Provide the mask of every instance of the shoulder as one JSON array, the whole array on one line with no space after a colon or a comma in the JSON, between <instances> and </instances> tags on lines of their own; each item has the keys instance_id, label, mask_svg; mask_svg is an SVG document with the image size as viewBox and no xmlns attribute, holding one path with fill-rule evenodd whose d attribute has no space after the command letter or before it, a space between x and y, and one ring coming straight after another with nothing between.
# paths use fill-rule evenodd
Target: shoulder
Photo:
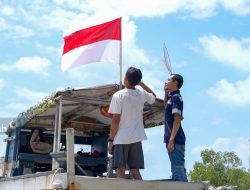
<instances>
[{"instance_id":1,"label":"shoulder","mask_svg":"<svg viewBox=\"0 0 250 190\"><path fill-rule=\"evenodd\" d=\"M113 96L118 97L121 95L125 94L125 92L126 94L125 89L121 89L123 90L120 90L114 93Z\"/></svg>"},{"instance_id":2,"label":"shoulder","mask_svg":"<svg viewBox=\"0 0 250 190\"><path fill-rule=\"evenodd\" d=\"M145 96L146 95L151 94L146 91L142 89L136 89L139 94L140 92L140 94Z\"/></svg>"},{"instance_id":3,"label":"shoulder","mask_svg":"<svg viewBox=\"0 0 250 190\"><path fill-rule=\"evenodd\" d=\"M124 95L125 97L127 93L125 89L121 89L123 90L120 90L113 94L112 99L120 100L123 99Z\"/></svg>"},{"instance_id":4,"label":"shoulder","mask_svg":"<svg viewBox=\"0 0 250 190\"><path fill-rule=\"evenodd\" d=\"M140 88L136 88L136 92L139 93L143 94L143 93L147 92L145 91L144 90Z\"/></svg>"},{"instance_id":5,"label":"shoulder","mask_svg":"<svg viewBox=\"0 0 250 190\"><path fill-rule=\"evenodd\" d=\"M136 93L141 97L144 99L148 97L149 95L149 93L142 89L138 89L140 88L136 89Z\"/></svg>"},{"instance_id":6,"label":"shoulder","mask_svg":"<svg viewBox=\"0 0 250 190\"><path fill-rule=\"evenodd\" d=\"M173 102L174 101L178 101L183 102L183 100L181 94L177 93L179 94L174 94L172 97Z\"/></svg>"}]
</instances>

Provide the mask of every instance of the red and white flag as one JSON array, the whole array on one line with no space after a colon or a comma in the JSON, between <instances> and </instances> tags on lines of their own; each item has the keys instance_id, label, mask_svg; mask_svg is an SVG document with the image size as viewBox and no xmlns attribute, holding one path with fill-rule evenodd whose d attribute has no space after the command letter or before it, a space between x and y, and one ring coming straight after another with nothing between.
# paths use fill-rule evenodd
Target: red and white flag
<instances>
[{"instance_id":1,"label":"red and white flag","mask_svg":"<svg viewBox=\"0 0 250 190\"><path fill-rule=\"evenodd\" d=\"M109 62L120 63L121 31L121 18L119 18L114 20L101 24L80 30L73 33L69 35L64 37L64 46L62 60L61 64L61 68L63 72L75 67L90 63L97 62Z\"/></svg>"}]
</instances>

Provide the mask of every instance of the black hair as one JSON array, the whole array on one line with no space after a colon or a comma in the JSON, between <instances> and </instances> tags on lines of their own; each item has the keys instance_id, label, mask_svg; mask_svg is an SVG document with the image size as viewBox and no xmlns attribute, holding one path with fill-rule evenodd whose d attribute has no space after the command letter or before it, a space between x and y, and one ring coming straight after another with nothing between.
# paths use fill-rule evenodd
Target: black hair
<instances>
[{"instance_id":1,"label":"black hair","mask_svg":"<svg viewBox=\"0 0 250 190\"><path fill-rule=\"evenodd\" d=\"M172 80L177 82L177 86L179 90L181 88L184 82L183 77L181 75L177 74L172 74Z\"/></svg>"},{"instance_id":2,"label":"black hair","mask_svg":"<svg viewBox=\"0 0 250 190\"><path fill-rule=\"evenodd\" d=\"M126 76L127 78L129 83L131 86L135 86L139 84L142 78L142 75L141 70L134 67L130 67L127 69Z\"/></svg>"}]
</instances>

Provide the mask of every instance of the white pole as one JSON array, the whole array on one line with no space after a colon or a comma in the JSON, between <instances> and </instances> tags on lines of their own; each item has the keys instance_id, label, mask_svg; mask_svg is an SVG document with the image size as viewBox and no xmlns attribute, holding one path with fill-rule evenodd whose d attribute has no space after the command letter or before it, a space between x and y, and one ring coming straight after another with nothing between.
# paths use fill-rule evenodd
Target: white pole
<instances>
[{"instance_id":1,"label":"white pole","mask_svg":"<svg viewBox=\"0 0 250 190\"><path fill-rule=\"evenodd\" d=\"M57 152L61 151L60 150L61 135L61 130L62 116L62 100L60 97L59 102L59 108L58 123L58 134L57 145L56 149L57 147Z\"/></svg>"},{"instance_id":2,"label":"white pole","mask_svg":"<svg viewBox=\"0 0 250 190\"><path fill-rule=\"evenodd\" d=\"M122 88L122 17L119 18L121 18L120 31L121 40L120 49L120 60L119 64L120 70L120 86L119 86L121 90Z\"/></svg>"},{"instance_id":3,"label":"white pole","mask_svg":"<svg viewBox=\"0 0 250 190\"><path fill-rule=\"evenodd\" d=\"M75 175L75 166L74 149L74 129L72 128L67 128L66 131L66 143L67 149L66 147L67 153L67 173L70 174Z\"/></svg>"},{"instance_id":4,"label":"white pole","mask_svg":"<svg viewBox=\"0 0 250 190\"><path fill-rule=\"evenodd\" d=\"M62 102L61 98L59 98L56 106L55 125L54 123L54 135L53 152L57 153L60 149L61 129L61 124ZM53 158L52 165L52 170L59 168L59 163L54 159L56 158Z\"/></svg>"}]
</instances>

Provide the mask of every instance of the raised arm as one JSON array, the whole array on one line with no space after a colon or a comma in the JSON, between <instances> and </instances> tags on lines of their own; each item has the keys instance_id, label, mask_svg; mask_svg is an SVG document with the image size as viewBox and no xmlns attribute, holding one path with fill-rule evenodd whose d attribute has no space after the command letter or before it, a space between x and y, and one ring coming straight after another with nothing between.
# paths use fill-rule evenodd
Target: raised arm
<instances>
[{"instance_id":1,"label":"raised arm","mask_svg":"<svg viewBox=\"0 0 250 190\"><path fill-rule=\"evenodd\" d=\"M156 95L147 85L142 82L139 83L139 84L143 90L144 90L149 93L152 93L156 98Z\"/></svg>"}]
</instances>

